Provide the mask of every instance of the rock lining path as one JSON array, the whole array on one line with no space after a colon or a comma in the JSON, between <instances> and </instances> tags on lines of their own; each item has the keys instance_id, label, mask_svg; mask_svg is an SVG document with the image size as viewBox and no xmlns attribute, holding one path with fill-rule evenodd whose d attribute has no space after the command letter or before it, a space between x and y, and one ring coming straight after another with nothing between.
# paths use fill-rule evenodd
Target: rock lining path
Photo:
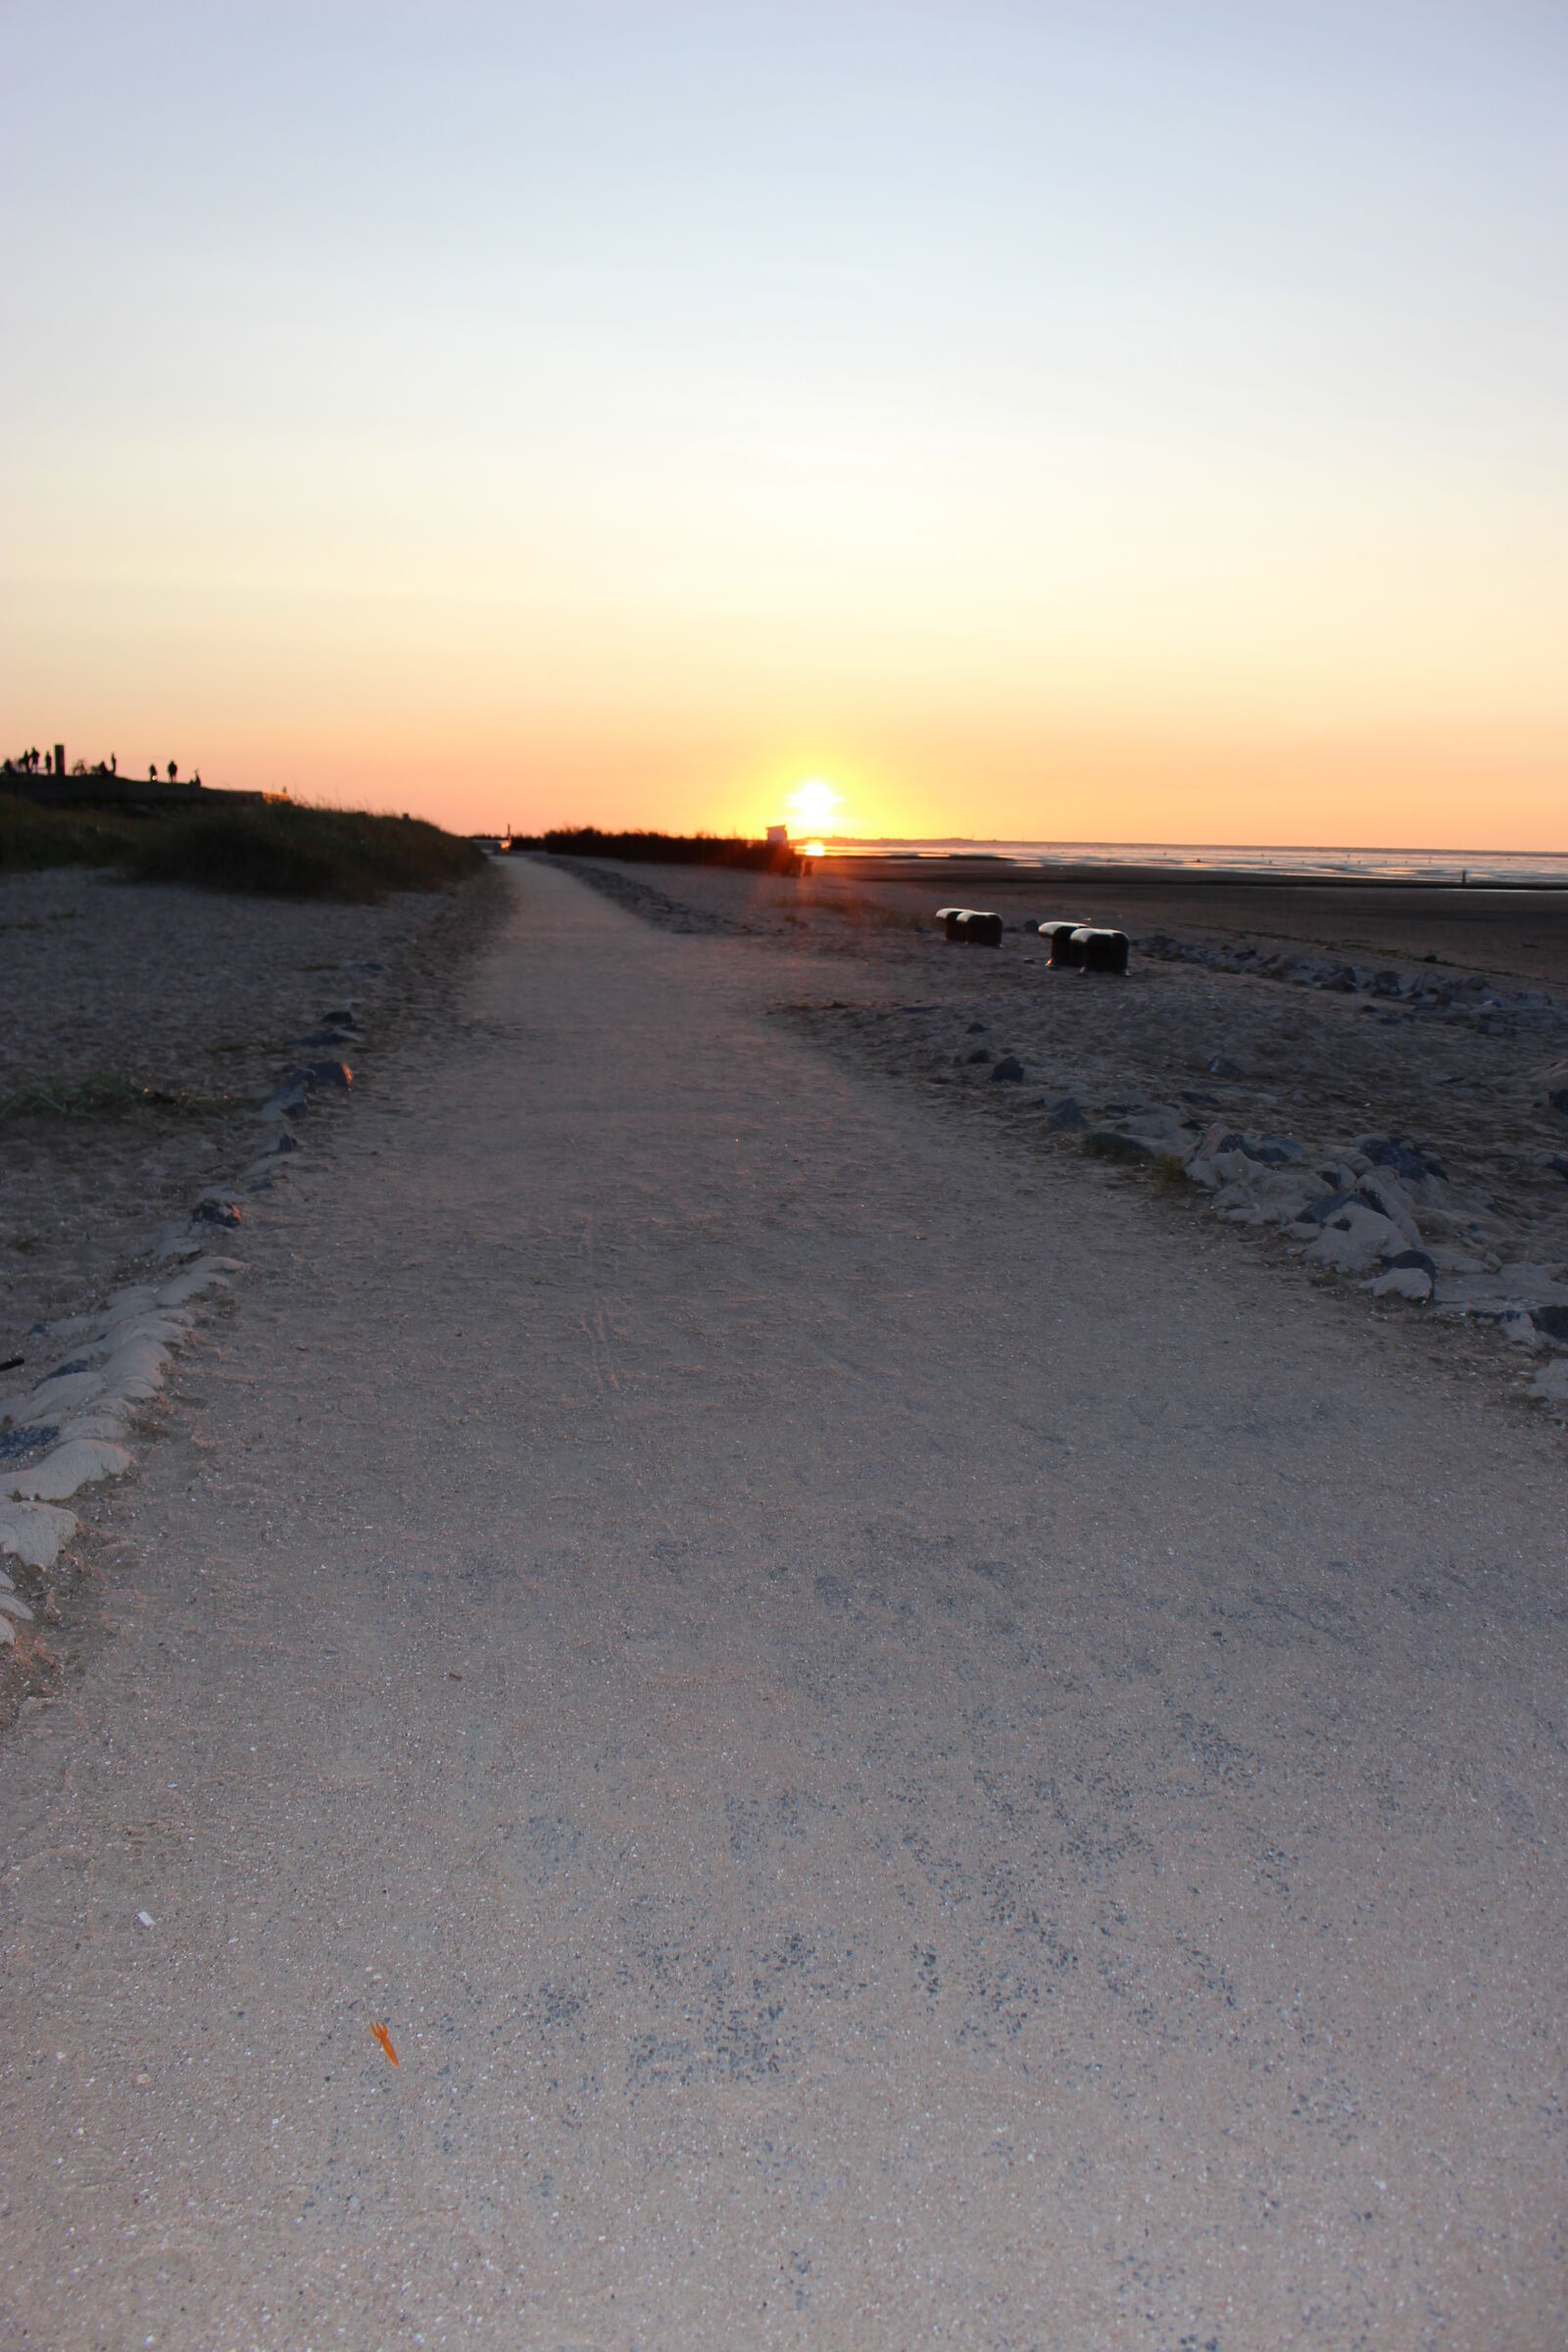
<instances>
[{"instance_id":1,"label":"rock lining path","mask_svg":"<svg viewBox=\"0 0 1568 2352\"><path fill-rule=\"evenodd\" d=\"M1558 1441L1306 1298L1260 1295L1211 1236L1183 1249L1132 1200L1017 1156L815 1052L766 1012L802 983L784 951L656 933L556 872L514 866L518 916L477 962L463 1023L401 1048L276 1219L247 1233L234 1311L180 1358L171 1434L105 1503L121 1563L88 1671L13 1735L3 1892L3 2340L24 2345L904 2345L931 2336L970 2346L1556 2345L1568 2297L1565 2257L1564 1484Z\"/></svg>"}]
</instances>

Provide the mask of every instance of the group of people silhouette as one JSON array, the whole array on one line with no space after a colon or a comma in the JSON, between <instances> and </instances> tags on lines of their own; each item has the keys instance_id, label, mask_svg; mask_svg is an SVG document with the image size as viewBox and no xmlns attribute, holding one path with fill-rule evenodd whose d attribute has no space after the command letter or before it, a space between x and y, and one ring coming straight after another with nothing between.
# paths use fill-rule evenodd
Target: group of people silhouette
<instances>
[{"instance_id":1,"label":"group of people silhouette","mask_svg":"<svg viewBox=\"0 0 1568 2352\"><path fill-rule=\"evenodd\" d=\"M41 752L34 746L7 760L4 764L7 772L34 775L56 773L56 755ZM107 761L100 760L90 771L79 760L72 772L118 776L118 757L112 752ZM178 762L172 759L167 764L167 779L170 784L177 783L179 771ZM148 782L159 782L160 771L156 762L149 762ZM198 788L201 783L200 772L194 770L191 781ZM64 773L63 757L60 763L60 772Z\"/></svg>"}]
</instances>

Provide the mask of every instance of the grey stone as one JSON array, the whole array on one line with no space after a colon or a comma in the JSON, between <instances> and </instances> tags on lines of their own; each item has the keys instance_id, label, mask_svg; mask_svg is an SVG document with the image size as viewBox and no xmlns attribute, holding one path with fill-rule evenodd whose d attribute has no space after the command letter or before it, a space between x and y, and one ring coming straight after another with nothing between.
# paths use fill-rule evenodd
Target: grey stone
<instances>
[{"instance_id":1,"label":"grey stone","mask_svg":"<svg viewBox=\"0 0 1568 2352\"><path fill-rule=\"evenodd\" d=\"M208 1199L198 1202L192 1212L192 1221L227 1228L237 1227L242 1221L241 1210L235 1202L223 1200Z\"/></svg>"},{"instance_id":2,"label":"grey stone","mask_svg":"<svg viewBox=\"0 0 1568 2352\"><path fill-rule=\"evenodd\" d=\"M1431 1152L1404 1140L1374 1136L1365 1136L1359 1139L1359 1148L1373 1167L1388 1168L1405 1181L1420 1181L1430 1176L1446 1177L1446 1164Z\"/></svg>"},{"instance_id":3,"label":"grey stone","mask_svg":"<svg viewBox=\"0 0 1568 2352\"><path fill-rule=\"evenodd\" d=\"M1548 1338L1559 1344L1568 1346L1568 1306L1552 1303L1536 1306L1531 1311L1537 1328Z\"/></svg>"},{"instance_id":4,"label":"grey stone","mask_svg":"<svg viewBox=\"0 0 1568 2352\"><path fill-rule=\"evenodd\" d=\"M19 1459L25 1454L53 1444L59 1436L59 1425L24 1425L0 1430L0 1464Z\"/></svg>"},{"instance_id":5,"label":"grey stone","mask_svg":"<svg viewBox=\"0 0 1568 2352\"><path fill-rule=\"evenodd\" d=\"M993 1083L1018 1084L1022 1082L1025 1072L1022 1064L1014 1055L1005 1054L993 1065L990 1075Z\"/></svg>"},{"instance_id":6,"label":"grey stone","mask_svg":"<svg viewBox=\"0 0 1568 2352\"><path fill-rule=\"evenodd\" d=\"M1408 1265L1395 1267L1369 1285L1374 1298L1397 1297L1413 1304L1427 1304L1433 1296L1432 1276L1418 1266Z\"/></svg>"},{"instance_id":7,"label":"grey stone","mask_svg":"<svg viewBox=\"0 0 1568 2352\"><path fill-rule=\"evenodd\" d=\"M1085 1112L1075 1099L1069 1095L1064 1097L1052 1107L1049 1117L1049 1125L1060 1129L1077 1129L1086 1126Z\"/></svg>"},{"instance_id":8,"label":"grey stone","mask_svg":"<svg viewBox=\"0 0 1568 2352\"><path fill-rule=\"evenodd\" d=\"M1207 1065L1209 1075L1228 1080L1239 1080L1243 1075L1241 1068L1227 1057L1221 1054L1211 1058Z\"/></svg>"}]
</instances>

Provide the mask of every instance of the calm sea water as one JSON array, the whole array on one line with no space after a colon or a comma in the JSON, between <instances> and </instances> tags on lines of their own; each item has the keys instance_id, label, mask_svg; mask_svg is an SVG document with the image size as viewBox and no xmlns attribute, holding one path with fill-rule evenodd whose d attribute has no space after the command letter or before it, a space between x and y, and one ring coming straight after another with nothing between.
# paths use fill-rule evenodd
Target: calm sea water
<instances>
[{"instance_id":1,"label":"calm sea water","mask_svg":"<svg viewBox=\"0 0 1568 2352\"><path fill-rule=\"evenodd\" d=\"M1372 878L1429 878L1435 881L1458 881L1462 874L1470 883L1534 881L1568 886L1568 853L1451 852L1403 849L1260 848L1238 845L1187 845L1029 841L929 840L860 840L826 837L823 846L831 856L928 858L972 858L979 860L1033 864L1167 866L1181 872L1271 873Z\"/></svg>"}]
</instances>

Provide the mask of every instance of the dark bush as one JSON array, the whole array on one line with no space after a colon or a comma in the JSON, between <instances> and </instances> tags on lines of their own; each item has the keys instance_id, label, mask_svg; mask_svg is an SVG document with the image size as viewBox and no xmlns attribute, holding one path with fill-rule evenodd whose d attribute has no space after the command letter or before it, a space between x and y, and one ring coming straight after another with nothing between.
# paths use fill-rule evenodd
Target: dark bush
<instances>
[{"instance_id":1,"label":"dark bush","mask_svg":"<svg viewBox=\"0 0 1568 2352\"><path fill-rule=\"evenodd\" d=\"M786 845L708 836L681 837L653 832L605 833L594 827L554 830L543 835L543 846L550 854L582 858L613 858L620 861L703 865L790 874L800 871L801 856Z\"/></svg>"}]
</instances>

